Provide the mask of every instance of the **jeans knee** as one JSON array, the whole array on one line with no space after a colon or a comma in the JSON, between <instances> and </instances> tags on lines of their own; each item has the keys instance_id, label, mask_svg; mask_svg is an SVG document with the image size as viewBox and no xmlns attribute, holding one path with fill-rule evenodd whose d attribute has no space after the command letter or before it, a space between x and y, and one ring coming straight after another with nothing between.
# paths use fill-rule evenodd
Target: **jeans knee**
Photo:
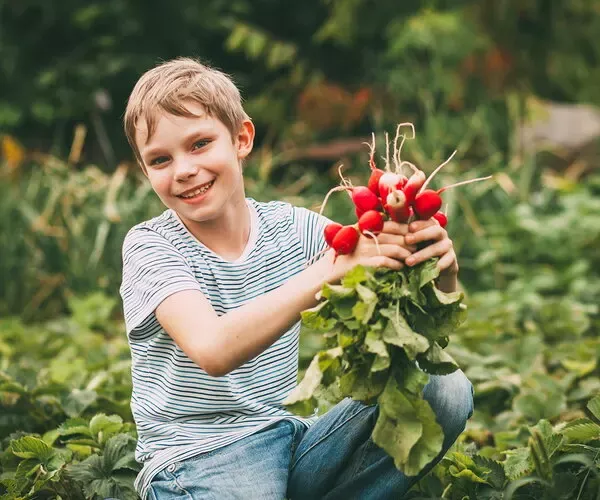
<instances>
[{"instance_id":1,"label":"jeans knee","mask_svg":"<svg viewBox=\"0 0 600 500\"><path fill-rule=\"evenodd\" d=\"M441 376L431 375L429 383L425 387L423 393L424 397L430 404L447 438L455 440L465 428L467 420L472 416L474 409L474 403L473 399L474 391L472 384L460 369L450 374Z\"/></svg>"}]
</instances>

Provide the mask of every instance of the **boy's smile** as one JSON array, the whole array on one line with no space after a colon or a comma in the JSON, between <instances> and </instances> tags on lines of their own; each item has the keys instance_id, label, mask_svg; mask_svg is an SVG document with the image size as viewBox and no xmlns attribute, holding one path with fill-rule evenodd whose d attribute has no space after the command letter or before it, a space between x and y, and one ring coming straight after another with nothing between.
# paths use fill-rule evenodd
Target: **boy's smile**
<instances>
[{"instance_id":1,"label":"boy's smile","mask_svg":"<svg viewBox=\"0 0 600 500\"><path fill-rule=\"evenodd\" d=\"M182 199L187 203L193 204L199 202L205 198L204 194L205 195L215 183L215 180L205 183L193 188L187 190L177 196Z\"/></svg>"}]
</instances>

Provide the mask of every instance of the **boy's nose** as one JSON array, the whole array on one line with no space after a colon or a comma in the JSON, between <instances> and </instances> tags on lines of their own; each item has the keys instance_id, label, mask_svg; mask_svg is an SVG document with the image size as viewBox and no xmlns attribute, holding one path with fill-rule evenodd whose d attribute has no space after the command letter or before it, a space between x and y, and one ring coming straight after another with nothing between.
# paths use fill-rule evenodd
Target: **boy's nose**
<instances>
[{"instance_id":1,"label":"boy's nose","mask_svg":"<svg viewBox=\"0 0 600 500\"><path fill-rule=\"evenodd\" d=\"M192 159L185 159L179 159L175 161L175 170L174 177L176 181L181 181L186 180L195 175L196 175L200 167L194 163Z\"/></svg>"}]
</instances>

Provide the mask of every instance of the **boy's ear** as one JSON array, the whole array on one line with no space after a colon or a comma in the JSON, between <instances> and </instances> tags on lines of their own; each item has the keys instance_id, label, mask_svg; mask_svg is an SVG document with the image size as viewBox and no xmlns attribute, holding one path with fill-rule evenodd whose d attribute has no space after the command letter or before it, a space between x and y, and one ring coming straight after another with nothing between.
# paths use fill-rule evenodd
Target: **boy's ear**
<instances>
[{"instance_id":1,"label":"boy's ear","mask_svg":"<svg viewBox=\"0 0 600 500\"><path fill-rule=\"evenodd\" d=\"M255 134L255 128L251 120L247 119L242 124L240 131L237 136L238 158L243 159L247 157L250 153L252 151Z\"/></svg>"}]
</instances>

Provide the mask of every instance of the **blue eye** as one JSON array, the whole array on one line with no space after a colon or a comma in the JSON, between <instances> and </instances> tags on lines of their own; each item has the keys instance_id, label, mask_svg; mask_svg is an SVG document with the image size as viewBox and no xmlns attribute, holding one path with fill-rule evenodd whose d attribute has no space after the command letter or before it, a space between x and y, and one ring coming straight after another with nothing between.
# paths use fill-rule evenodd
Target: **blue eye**
<instances>
[{"instance_id":1,"label":"blue eye","mask_svg":"<svg viewBox=\"0 0 600 500\"><path fill-rule=\"evenodd\" d=\"M148 164L152 166L161 164L168 160L168 157L164 156L160 156L152 160L152 161Z\"/></svg>"},{"instance_id":2,"label":"blue eye","mask_svg":"<svg viewBox=\"0 0 600 500\"><path fill-rule=\"evenodd\" d=\"M197 147L202 147L208 144L211 141L204 139L202 140L196 141L193 145L192 149L197 149Z\"/></svg>"}]
</instances>

